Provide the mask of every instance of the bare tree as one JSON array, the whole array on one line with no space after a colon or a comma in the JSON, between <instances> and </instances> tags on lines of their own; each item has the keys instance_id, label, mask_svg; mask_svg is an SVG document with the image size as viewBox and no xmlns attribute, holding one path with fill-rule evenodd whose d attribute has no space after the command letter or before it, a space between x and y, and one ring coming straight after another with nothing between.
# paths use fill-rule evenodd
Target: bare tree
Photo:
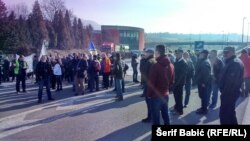
<instances>
[{"instance_id":1,"label":"bare tree","mask_svg":"<svg viewBox=\"0 0 250 141\"><path fill-rule=\"evenodd\" d=\"M28 16L30 12L28 6L24 3L17 3L19 4L15 4L8 7L8 13L12 13L10 12L13 11L17 17L21 16L25 19L27 19Z\"/></svg>"},{"instance_id":2,"label":"bare tree","mask_svg":"<svg viewBox=\"0 0 250 141\"><path fill-rule=\"evenodd\" d=\"M47 20L52 21L53 21L55 12L58 11L60 11L61 10L64 14L66 10L65 1L63 0L43 0L41 5L44 16Z\"/></svg>"}]
</instances>

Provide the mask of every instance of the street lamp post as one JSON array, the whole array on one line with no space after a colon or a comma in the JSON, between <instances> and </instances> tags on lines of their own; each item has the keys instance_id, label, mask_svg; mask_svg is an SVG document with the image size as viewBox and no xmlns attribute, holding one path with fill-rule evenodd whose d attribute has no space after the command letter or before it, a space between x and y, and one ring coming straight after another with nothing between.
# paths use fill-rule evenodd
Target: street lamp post
<instances>
[{"instance_id":1,"label":"street lamp post","mask_svg":"<svg viewBox=\"0 0 250 141\"><path fill-rule=\"evenodd\" d=\"M244 22L246 18L247 17L243 17L243 21L242 30L242 44L244 40Z\"/></svg>"}]
</instances>

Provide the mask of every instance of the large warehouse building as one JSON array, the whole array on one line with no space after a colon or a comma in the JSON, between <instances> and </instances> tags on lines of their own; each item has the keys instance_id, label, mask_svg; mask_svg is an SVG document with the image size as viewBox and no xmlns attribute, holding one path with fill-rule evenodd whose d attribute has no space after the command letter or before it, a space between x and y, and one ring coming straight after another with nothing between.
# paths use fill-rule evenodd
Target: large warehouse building
<instances>
[{"instance_id":1,"label":"large warehouse building","mask_svg":"<svg viewBox=\"0 0 250 141\"><path fill-rule=\"evenodd\" d=\"M129 45L130 50L143 50L144 48L144 29L135 27L121 26L115 26L107 25L103 25L102 27L101 25L102 42L111 42L117 45L120 44L125 44Z\"/></svg>"}]
</instances>

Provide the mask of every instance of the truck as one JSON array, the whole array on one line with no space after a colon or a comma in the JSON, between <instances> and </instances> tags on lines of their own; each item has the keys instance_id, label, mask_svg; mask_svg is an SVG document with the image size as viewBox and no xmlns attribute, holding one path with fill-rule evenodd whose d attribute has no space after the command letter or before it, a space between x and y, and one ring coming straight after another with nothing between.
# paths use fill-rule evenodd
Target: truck
<instances>
[{"instance_id":1,"label":"truck","mask_svg":"<svg viewBox=\"0 0 250 141\"><path fill-rule=\"evenodd\" d=\"M102 52L104 52L108 54L112 54L114 52L118 52L122 53L129 52L129 45L125 44L116 44L116 45L112 42L104 42L101 47L100 50Z\"/></svg>"}]
</instances>

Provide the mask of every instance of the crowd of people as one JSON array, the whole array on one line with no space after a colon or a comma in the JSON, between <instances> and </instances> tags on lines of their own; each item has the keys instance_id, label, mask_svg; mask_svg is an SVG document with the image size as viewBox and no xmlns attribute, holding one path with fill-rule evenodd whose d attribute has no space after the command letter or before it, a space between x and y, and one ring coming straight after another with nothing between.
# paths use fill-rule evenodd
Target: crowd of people
<instances>
[{"instance_id":1,"label":"crowd of people","mask_svg":"<svg viewBox=\"0 0 250 141\"><path fill-rule=\"evenodd\" d=\"M220 97L221 103L219 116L221 124L238 124L235 110L236 102L239 96L245 97L249 95L250 61L250 57L248 51L245 49L242 50L240 57L236 57L236 52L234 47L225 47L223 51L223 56L218 56L216 49L211 51L206 50L198 51L194 54L189 51L185 52L181 49L175 50L174 54L171 52L167 53L165 45L157 45L155 51L148 49L142 57L140 67L142 78L142 83L144 86L143 97L144 95L147 107L147 117L141 121L144 122L152 122L156 125L160 125L160 115L161 113L165 125L170 124L169 118L169 106L168 108L169 95L172 91L174 97L175 105L170 111L173 115L183 115L184 110L188 105L192 87L194 88L198 87L198 92L201 102L200 108L196 109L196 113L200 115L204 115L208 114L208 109L214 109L217 105L219 90L221 94ZM185 88L185 95L183 94L184 90Z\"/></svg>"},{"instance_id":2,"label":"crowd of people","mask_svg":"<svg viewBox=\"0 0 250 141\"><path fill-rule=\"evenodd\" d=\"M145 50L139 63L137 55L133 55L131 61L131 65L133 72L133 82L138 83L138 66L141 73L141 83L143 90L142 97L145 97L147 108L147 117L141 122L152 122L156 125L160 125L160 113L166 125L170 124L168 103L170 93L173 93L175 103L174 108L169 110L175 115L184 115L184 109L188 106L192 88L197 88L201 102L200 108L197 109L196 113L202 115L208 114L208 109L214 109L217 105L220 90L220 97L221 103L219 116L221 124L237 124L235 105L238 98L241 95L247 97L250 89L250 57L247 49L243 49L239 58L236 56L234 47L225 47L223 51L223 56L218 56L216 49L211 51L205 50L194 53L180 49L173 51L175 52L168 51L164 45L157 45L155 50L151 49ZM58 55L52 56L43 55L40 59L34 55L33 64L34 73L29 76L35 77L35 81L38 85L38 103L42 103L42 99L43 87L46 87L48 100L55 100L51 94L51 89L62 92L63 88L62 82L66 81L72 85L72 89L74 96L83 95L87 92L99 91L101 89L99 85L99 77L102 76L102 89L109 89L114 85L114 90L116 94L117 101L122 101L125 90L125 83L124 79L128 66L119 52L109 55L105 53L95 55L79 54L72 54L62 57ZM10 62L6 58L0 67L0 79L6 82L10 81L10 75L13 82L16 77L16 93L20 94L20 83L22 83L22 92L26 94L26 82L27 76L26 71L28 64L24 60L24 56L20 54L20 57ZM185 95L183 94L185 88Z\"/></svg>"}]
</instances>

